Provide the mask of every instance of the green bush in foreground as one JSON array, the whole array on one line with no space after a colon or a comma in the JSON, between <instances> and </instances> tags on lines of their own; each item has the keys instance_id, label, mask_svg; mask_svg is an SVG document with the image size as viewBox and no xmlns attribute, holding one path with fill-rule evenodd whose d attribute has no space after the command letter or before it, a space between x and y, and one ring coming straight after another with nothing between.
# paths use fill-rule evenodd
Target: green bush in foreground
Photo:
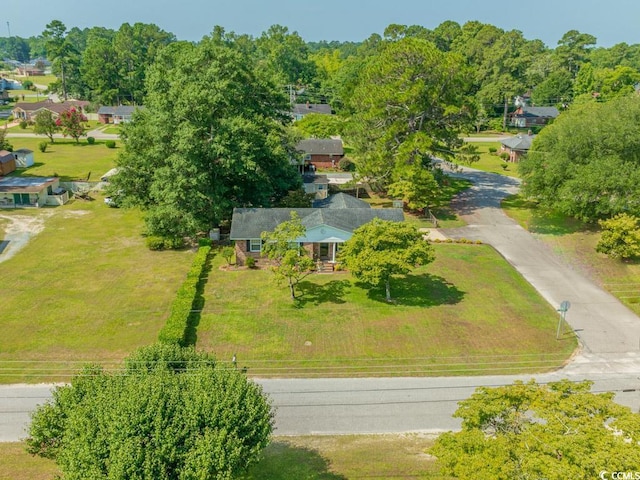
<instances>
[{"instance_id":1,"label":"green bush in foreground","mask_svg":"<svg viewBox=\"0 0 640 480\"><path fill-rule=\"evenodd\" d=\"M65 480L82 480L95 478L155 480L186 479L230 479L239 477L248 467L259 459L260 453L268 443L273 426L273 412L261 388L238 370L220 367L210 355L172 345L153 345L139 350L126 360L125 367L115 372L107 372L97 366L88 366L67 385L56 388L51 401L39 407L32 417L27 444L29 453L56 460Z\"/></svg>"},{"instance_id":2,"label":"green bush in foreground","mask_svg":"<svg viewBox=\"0 0 640 480\"><path fill-rule=\"evenodd\" d=\"M110 149L112 149L116 147L116 142L113 140L106 140L105 142L105 146Z\"/></svg>"}]
</instances>

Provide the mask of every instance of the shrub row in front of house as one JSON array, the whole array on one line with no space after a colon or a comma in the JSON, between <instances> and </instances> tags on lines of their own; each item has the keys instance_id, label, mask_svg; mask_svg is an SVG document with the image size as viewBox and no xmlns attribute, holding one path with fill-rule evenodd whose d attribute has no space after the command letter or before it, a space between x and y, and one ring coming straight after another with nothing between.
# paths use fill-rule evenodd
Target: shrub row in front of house
<instances>
[{"instance_id":1,"label":"shrub row in front of house","mask_svg":"<svg viewBox=\"0 0 640 480\"><path fill-rule=\"evenodd\" d=\"M211 245L201 245L195 256L191 267L184 282L179 289L172 305L170 315L159 335L159 342L169 344L177 344L182 346L186 346L186 334L189 323L189 319L197 293L198 285L201 279L206 262L211 249Z\"/></svg>"}]
</instances>

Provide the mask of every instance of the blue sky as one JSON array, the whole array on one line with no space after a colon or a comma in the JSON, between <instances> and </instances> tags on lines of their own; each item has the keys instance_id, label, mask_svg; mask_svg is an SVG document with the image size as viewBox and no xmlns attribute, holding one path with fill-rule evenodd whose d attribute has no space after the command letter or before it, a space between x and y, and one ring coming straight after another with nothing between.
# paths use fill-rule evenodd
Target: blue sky
<instances>
[{"instance_id":1,"label":"blue sky","mask_svg":"<svg viewBox=\"0 0 640 480\"><path fill-rule=\"evenodd\" d=\"M597 36L598 45L608 47L620 42L640 43L640 0L544 0L526 1L508 0L207 0L105 0L3 0L0 10L0 36L8 36L7 21L12 35L27 37L40 34L49 20L60 19L68 28L100 26L116 29L123 23L153 23L184 40L197 40L210 33L214 25L222 25L226 30L258 36L270 26L277 23L288 27L290 31L296 31L307 41L327 40L362 41L373 33L382 33L387 24L396 23L409 25L416 24L432 29L445 20L454 20L461 24L469 20L477 20L495 25L506 30L519 29L527 39L539 38L552 48L567 30L574 29Z\"/></svg>"}]
</instances>

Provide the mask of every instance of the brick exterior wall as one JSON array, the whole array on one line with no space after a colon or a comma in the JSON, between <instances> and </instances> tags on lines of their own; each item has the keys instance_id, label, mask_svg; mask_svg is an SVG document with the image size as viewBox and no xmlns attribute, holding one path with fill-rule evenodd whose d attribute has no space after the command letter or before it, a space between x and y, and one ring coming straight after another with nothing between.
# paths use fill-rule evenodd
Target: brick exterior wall
<instances>
[{"instance_id":1,"label":"brick exterior wall","mask_svg":"<svg viewBox=\"0 0 640 480\"><path fill-rule=\"evenodd\" d=\"M321 168L325 169L330 168L339 168L339 163L343 156L344 155L320 155L312 154L309 163L310 163L316 166L316 168Z\"/></svg>"},{"instance_id":2,"label":"brick exterior wall","mask_svg":"<svg viewBox=\"0 0 640 480\"><path fill-rule=\"evenodd\" d=\"M269 265L269 260L266 258L261 256L260 252L248 252L248 240L235 240L236 266L244 266L246 263L246 258L253 257L256 261L256 265L263 266ZM311 243L307 243L302 245L303 247L313 259L314 255L319 253L319 245Z\"/></svg>"}]
</instances>

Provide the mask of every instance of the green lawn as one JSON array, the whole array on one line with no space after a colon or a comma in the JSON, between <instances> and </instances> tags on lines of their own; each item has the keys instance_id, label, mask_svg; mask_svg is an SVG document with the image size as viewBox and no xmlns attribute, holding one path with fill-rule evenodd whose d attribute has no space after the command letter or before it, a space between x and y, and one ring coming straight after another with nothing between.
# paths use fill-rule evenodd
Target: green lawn
<instances>
[{"instance_id":1,"label":"green lawn","mask_svg":"<svg viewBox=\"0 0 640 480\"><path fill-rule=\"evenodd\" d=\"M396 304L385 303L383 289L367 290L343 272L309 276L299 286L300 299L295 303L290 300L286 287L275 285L269 270L223 270L221 258L215 258L204 293L205 306L198 324L197 347L214 352L220 359L230 359L235 352L240 364L255 375L276 376L447 375L527 372L539 371L560 366L577 344L573 338L555 341L557 314L513 268L489 246L436 244L436 262L418 270L404 280L392 282L392 295ZM482 275L468 275L477 270Z\"/></svg>"},{"instance_id":2,"label":"green lawn","mask_svg":"<svg viewBox=\"0 0 640 480\"><path fill-rule=\"evenodd\" d=\"M0 210L3 225L7 228L7 219L40 221L44 229L13 257L0 264L0 283L8 289L0 304L0 383L64 380L78 367L77 361L119 361L137 347L154 342L167 316L176 292L190 266L192 255L190 251L168 252L153 252L147 249L141 234L143 227L139 211L108 208L99 197L92 201L75 200L62 207L24 210Z\"/></svg>"},{"instance_id":3,"label":"green lawn","mask_svg":"<svg viewBox=\"0 0 640 480\"><path fill-rule=\"evenodd\" d=\"M58 176L64 181L68 181L87 178L88 174L91 173L90 180L98 180L100 176L115 166L115 161L119 152L118 148L112 149L106 148L104 141L98 141L93 145L87 144L86 139L82 139L78 145L72 140L55 139L55 143L51 144L46 138L20 138L14 137L8 139L15 149L26 148L34 150L34 165L26 169L21 169L15 172L14 175L45 176ZM46 153L41 153L38 148L38 144L43 141L48 141Z\"/></svg>"},{"instance_id":4,"label":"green lawn","mask_svg":"<svg viewBox=\"0 0 640 480\"><path fill-rule=\"evenodd\" d=\"M431 438L415 434L402 435L360 435L326 436L275 437L264 452L263 459L250 470L242 480L341 480L363 478L374 480L392 479L397 480L413 480L418 478L428 480L446 480L438 472L434 459L424 452L434 443ZM53 480L58 471L53 461L31 456L25 452L23 443L0 443L0 479L25 480Z\"/></svg>"},{"instance_id":5,"label":"green lawn","mask_svg":"<svg viewBox=\"0 0 640 480\"><path fill-rule=\"evenodd\" d=\"M484 171L519 178L517 163L505 162L499 157L501 143L497 142L468 142L477 147L480 155L480 160L470 165L470 167ZM492 147L497 149L497 154L493 154L489 153L489 148L493 148ZM502 167L506 165L506 168Z\"/></svg>"},{"instance_id":6,"label":"green lawn","mask_svg":"<svg viewBox=\"0 0 640 480\"><path fill-rule=\"evenodd\" d=\"M600 228L596 225L584 223L555 212L550 212L539 208L535 203L525 201L519 196L513 196L503 200L503 208L508 215L513 218L524 227L552 246L555 252L559 254L583 273L618 298L637 314L640 315L640 260L622 260L610 259L606 255L597 253L595 249L600 237Z\"/></svg>"}]
</instances>

